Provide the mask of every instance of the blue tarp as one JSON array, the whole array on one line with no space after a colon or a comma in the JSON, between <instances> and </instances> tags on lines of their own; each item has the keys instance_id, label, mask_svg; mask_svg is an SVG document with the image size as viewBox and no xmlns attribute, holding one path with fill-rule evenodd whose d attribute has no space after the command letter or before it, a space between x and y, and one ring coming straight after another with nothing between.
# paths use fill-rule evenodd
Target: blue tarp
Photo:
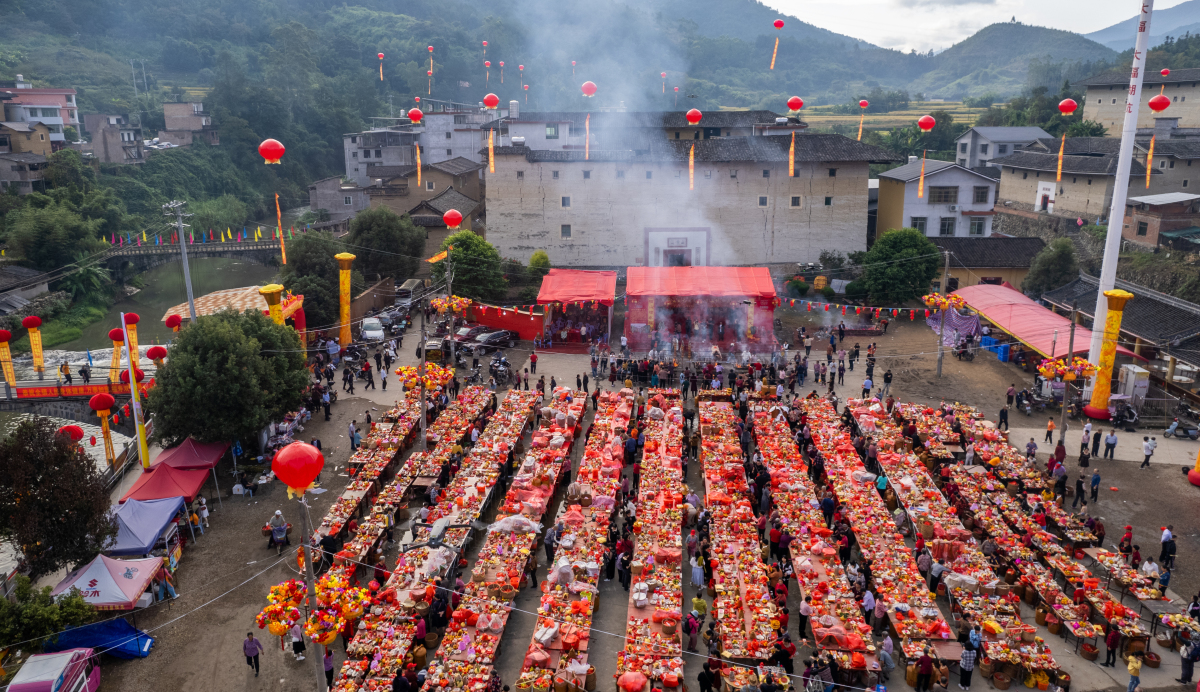
<instances>
[{"instance_id":1,"label":"blue tarp","mask_svg":"<svg viewBox=\"0 0 1200 692\"><path fill-rule=\"evenodd\" d=\"M44 652L53 652L76 648L93 648L97 654L106 653L115 657L125 659L148 656L155 639L135 628L122 618L111 620L88 625L61 633L54 642L46 642L43 647Z\"/></svg>"},{"instance_id":2,"label":"blue tarp","mask_svg":"<svg viewBox=\"0 0 1200 692\"><path fill-rule=\"evenodd\" d=\"M184 505L184 499L179 497L143 501L130 499L115 508L114 515L119 530L112 544L104 552L108 555L145 555L149 553L166 527Z\"/></svg>"}]
</instances>

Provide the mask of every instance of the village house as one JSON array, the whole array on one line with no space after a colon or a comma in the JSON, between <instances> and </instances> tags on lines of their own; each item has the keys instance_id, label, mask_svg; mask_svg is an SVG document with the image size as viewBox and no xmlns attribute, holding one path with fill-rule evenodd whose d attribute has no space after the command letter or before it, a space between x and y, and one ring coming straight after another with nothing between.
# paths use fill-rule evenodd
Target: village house
<instances>
[{"instance_id":1,"label":"village house","mask_svg":"<svg viewBox=\"0 0 1200 692\"><path fill-rule=\"evenodd\" d=\"M1162 244L1170 238L1191 238L1200 223L1200 195L1179 192L1127 198L1122 237L1134 243L1152 247Z\"/></svg>"},{"instance_id":2,"label":"village house","mask_svg":"<svg viewBox=\"0 0 1200 692\"><path fill-rule=\"evenodd\" d=\"M956 139L956 161L958 165L967 168L974 168L988 165L992 159L1008 155L1025 148L1040 138L1049 138L1049 134L1039 127L983 127L977 126L969 129Z\"/></svg>"},{"instance_id":3,"label":"village house","mask_svg":"<svg viewBox=\"0 0 1200 692\"><path fill-rule=\"evenodd\" d=\"M977 172L951 162L931 160L923 161L911 155L907 164L879 174L877 227L881 233L900 228L915 228L930 237L948 237L963 236L979 238L990 236L998 176L995 168L981 167ZM919 189L922 166L924 166L924 190Z\"/></svg>"}]
</instances>

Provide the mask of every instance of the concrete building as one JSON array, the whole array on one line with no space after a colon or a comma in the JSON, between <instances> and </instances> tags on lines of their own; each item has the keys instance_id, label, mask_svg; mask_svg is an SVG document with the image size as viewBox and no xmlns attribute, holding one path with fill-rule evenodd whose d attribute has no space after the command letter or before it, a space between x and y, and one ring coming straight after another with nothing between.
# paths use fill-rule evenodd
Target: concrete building
<instances>
[{"instance_id":1,"label":"concrete building","mask_svg":"<svg viewBox=\"0 0 1200 692\"><path fill-rule=\"evenodd\" d=\"M525 262L536 249L546 250L554 266L705 266L818 261L821 250L856 251L867 248L868 164L893 162L895 157L884 150L837 135L806 134L795 137L795 176L789 177L789 137L745 136L675 140L671 128L666 136L654 136L614 149L539 149L519 144L495 148L496 172L486 174L485 204L488 240L497 246L502 256ZM694 146L694 170L688 163Z\"/></svg>"},{"instance_id":2,"label":"concrete building","mask_svg":"<svg viewBox=\"0 0 1200 692\"><path fill-rule=\"evenodd\" d=\"M47 158L43 155L31 153L0 153L0 191L6 192L11 189L15 189L19 195L24 195L34 191L44 191L43 172L47 163Z\"/></svg>"},{"instance_id":3,"label":"concrete building","mask_svg":"<svg viewBox=\"0 0 1200 692\"><path fill-rule=\"evenodd\" d=\"M962 287L980 284L1000 284L1007 282L1015 288L1019 289L1028 272L1034 258L1045 246L1044 240L1037 238L993 236L982 238L962 238L936 237L931 240L941 250L949 252L950 273L947 290L952 291ZM940 274L934 290L940 290Z\"/></svg>"},{"instance_id":4,"label":"concrete building","mask_svg":"<svg viewBox=\"0 0 1200 692\"><path fill-rule=\"evenodd\" d=\"M1179 124L1184 128L1200 128L1200 68L1173 69L1165 78L1156 70L1149 70L1144 76L1142 95L1138 108L1138 129L1152 130L1160 114L1155 114L1147 104L1149 99L1160 92L1170 98L1172 103L1164 113L1179 119ZM1083 119L1097 122L1104 126L1111 135L1118 136L1123 126L1129 87L1130 75L1127 68L1088 78L1072 85L1084 90Z\"/></svg>"},{"instance_id":5,"label":"concrete building","mask_svg":"<svg viewBox=\"0 0 1200 692\"><path fill-rule=\"evenodd\" d=\"M1013 210L1027 212L1046 213L1059 216L1083 219L1085 223L1106 224L1114 188L1117 159L1115 155L1090 156L1086 155L1064 155L1062 181L1056 182L1058 154L1022 152L995 162L1002 170L996 205L997 210ZM1124 182L1135 196L1145 189L1145 167L1137 161L1132 161L1130 179ZM1151 182L1151 193L1159 192L1155 188L1156 181Z\"/></svg>"},{"instance_id":6,"label":"concrete building","mask_svg":"<svg viewBox=\"0 0 1200 692\"><path fill-rule=\"evenodd\" d=\"M312 183L308 186L311 211L325 210L329 215L329 221L338 222L352 218L360 211L369 207L369 201L364 189L352 183L344 182L342 176L333 176Z\"/></svg>"},{"instance_id":7,"label":"concrete building","mask_svg":"<svg viewBox=\"0 0 1200 692\"><path fill-rule=\"evenodd\" d=\"M3 100L4 120L31 123L42 123L48 128L52 151L58 151L66 146L64 128L70 126L78 129L80 124L75 89L43 88L35 88L31 83L24 81L23 75L17 74L14 82L0 82L0 100Z\"/></svg>"},{"instance_id":8,"label":"concrete building","mask_svg":"<svg viewBox=\"0 0 1200 692\"><path fill-rule=\"evenodd\" d=\"M1159 235L1166 232L1196 229L1200 224L1200 195L1177 192L1127 198L1122 237L1137 244L1155 247L1163 243L1167 239Z\"/></svg>"},{"instance_id":9,"label":"concrete building","mask_svg":"<svg viewBox=\"0 0 1200 692\"><path fill-rule=\"evenodd\" d=\"M371 207L386 206L399 214L408 213L415 205L438 196L447 189L454 189L476 202L482 198L482 186L479 174L484 165L464 158L457 158L432 164L422 164L421 185L417 186L416 166L387 167L383 166L372 169L380 176L363 189Z\"/></svg>"},{"instance_id":10,"label":"concrete building","mask_svg":"<svg viewBox=\"0 0 1200 692\"><path fill-rule=\"evenodd\" d=\"M930 237L972 237L981 238L990 236L998 181L994 178L950 162L930 160L925 161L924 195L918 198L919 181L922 161L912 155L906 165L879 174L879 200L877 226L880 234L900 228L915 228Z\"/></svg>"},{"instance_id":11,"label":"concrete building","mask_svg":"<svg viewBox=\"0 0 1200 692\"><path fill-rule=\"evenodd\" d=\"M90 150L96 159L105 163L138 164L145 162L141 127L131 124L127 115L85 114L84 119L85 129L92 138Z\"/></svg>"},{"instance_id":12,"label":"concrete building","mask_svg":"<svg viewBox=\"0 0 1200 692\"><path fill-rule=\"evenodd\" d=\"M987 165L994 158L1008 155L1021 150L1041 138L1050 138L1049 134L1039 127L972 127L957 139L956 162L964 168L974 168Z\"/></svg>"},{"instance_id":13,"label":"concrete building","mask_svg":"<svg viewBox=\"0 0 1200 692\"><path fill-rule=\"evenodd\" d=\"M15 122L0 122L0 153L17 153L36 154L44 157L49 155L52 151L49 127L41 123Z\"/></svg>"},{"instance_id":14,"label":"concrete building","mask_svg":"<svg viewBox=\"0 0 1200 692\"><path fill-rule=\"evenodd\" d=\"M158 132L158 138L161 143L167 143L177 146L188 146L196 140L215 146L219 144L219 136L210 114L205 110L202 102L190 102L186 103L163 103L165 129Z\"/></svg>"},{"instance_id":15,"label":"concrete building","mask_svg":"<svg viewBox=\"0 0 1200 692\"><path fill-rule=\"evenodd\" d=\"M370 186L372 180L387 176L387 169L394 169L405 166L411 167L415 165L414 143L419 142L419 133L395 125L395 129L374 130L356 133L351 133L343 135L346 177L362 187Z\"/></svg>"}]
</instances>

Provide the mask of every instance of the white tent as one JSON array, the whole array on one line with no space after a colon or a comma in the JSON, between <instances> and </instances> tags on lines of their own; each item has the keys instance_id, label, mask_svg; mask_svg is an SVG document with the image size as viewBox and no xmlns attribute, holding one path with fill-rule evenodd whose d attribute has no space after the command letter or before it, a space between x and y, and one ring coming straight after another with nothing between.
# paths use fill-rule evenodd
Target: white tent
<instances>
[{"instance_id":1,"label":"white tent","mask_svg":"<svg viewBox=\"0 0 1200 692\"><path fill-rule=\"evenodd\" d=\"M52 595L57 596L75 587L81 591L84 600L100 610L129 610L134 608L138 599L162 566L162 558L158 557L132 560L122 560L99 555L91 562L70 574L52 590Z\"/></svg>"}]
</instances>

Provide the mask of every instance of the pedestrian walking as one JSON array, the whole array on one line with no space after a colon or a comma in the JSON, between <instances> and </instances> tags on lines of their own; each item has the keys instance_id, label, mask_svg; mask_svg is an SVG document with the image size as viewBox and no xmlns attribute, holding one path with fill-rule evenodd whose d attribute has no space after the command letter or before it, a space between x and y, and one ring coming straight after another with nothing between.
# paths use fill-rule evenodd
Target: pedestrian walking
<instances>
[{"instance_id":1,"label":"pedestrian walking","mask_svg":"<svg viewBox=\"0 0 1200 692\"><path fill-rule=\"evenodd\" d=\"M1090 480L1090 493L1091 501L1094 503L1098 501L1098 491L1100 486L1101 478L1099 470L1094 470Z\"/></svg>"},{"instance_id":2,"label":"pedestrian walking","mask_svg":"<svg viewBox=\"0 0 1200 692\"><path fill-rule=\"evenodd\" d=\"M536 374L536 369L537 365L538 357L536 352L530 354L530 372Z\"/></svg>"},{"instance_id":3,"label":"pedestrian walking","mask_svg":"<svg viewBox=\"0 0 1200 692\"><path fill-rule=\"evenodd\" d=\"M1118 440L1117 432L1114 427L1104 439L1105 448L1103 458L1108 459L1115 459L1115 450Z\"/></svg>"},{"instance_id":4,"label":"pedestrian walking","mask_svg":"<svg viewBox=\"0 0 1200 692\"><path fill-rule=\"evenodd\" d=\"M1056 425L1052 416L1048 420L1044 442L1051 443L1053 442L1054 433Z\"/></svg>"},{"instance_id":5,"label":"pedestrian walking","mask_svg":"<svg viewBox=\"0 0 1200 692\"><path fill-rule=\"evenodd\" d=\"M1009 419L1008 415L1009 409L1007 405L1002 407L999 413L999 418L997 426L997 430L1002 428L1007 431L1009 428Z\"/></svg>"},{"instance_id":6,"label":"pedestrian walking","mask_svg":"<svg viewBox=\"0 0 1200 692\"><path fill-rule=\"evenodd\" d=\"M1127 664L1127 671L1129 672L1130 678L1126 692L1134 692L1140 687L1140 674L1144 652L1139 651L1133 653L1130 657Z\"/></svg>"},{"instance_id":7,"label":"pedestrian walking","mask_svg":"<svg viewBox=\"0 0 1200 692\"><path fill-rule=\"evenodd\" d=\"M333 686L334 672L334 665L332 649L326 646L323 659L323 663L327 686L327 689L332 690Z\"/></svg>"},{"instance_id":8,"label":"pedestrian walking","mask_svg":"<svg viewBox=\"0 0 1200 692\"><path fill-rule=\"evenodd\" d=\"M1143 449L1144 459L1142 463L1139 467L1139 470L1149 467L1150 463L1150 460L1154 453L1154 447L1151 445L1149 436L1144 436Z\"/></svg>"},{"instance_id":9,"label":"pedestrian walking","mask_svg":"<svg viewBox=\"0 0 1200 692\"><path fill-rule=\"evenodd\" d=\"M259 676L260 665L259 658L260 654L264 651L264 647L261 642L256 638L252 632L248 632L246 640L243 641L243 652L246 658L247 665L253 669L255 673L255 678Z\"/></svg>"},{"instance_id":10,"label":"pedestrian walking","mask_svg":"<svg viewBox=\"0 0 1200 692\"><path fill-rule=\"evenodd\" d=\"M296 661L301 661L305 660L304 653L306 649L303 634L303 628L298 621L290 630L292 645L292 650Z\"/></svg>"},{"instance_id":11,"label":"pedestrian walking","mask_svg":"<svg viewBox=\"0 0 1200 692\"><path fill-rule=\"evenodd\" d=\"M959 686L961 690L967 690L970 688L973 671L977 655L976 650L972 647L965 647L960 657L960 681Z\"/></svg>"},{"instance_id":12,"label":"pedestrian walking","mask_svg":"<svg viewBox=\"0 0 1200 692\"><path fill-rule=\"evenodd\" d=\"M1016 383L1012 383L1006 392L1006 404L1011 407L1014 403L1016 393L1015 384Z\"/></svg>"}]
</instances>

